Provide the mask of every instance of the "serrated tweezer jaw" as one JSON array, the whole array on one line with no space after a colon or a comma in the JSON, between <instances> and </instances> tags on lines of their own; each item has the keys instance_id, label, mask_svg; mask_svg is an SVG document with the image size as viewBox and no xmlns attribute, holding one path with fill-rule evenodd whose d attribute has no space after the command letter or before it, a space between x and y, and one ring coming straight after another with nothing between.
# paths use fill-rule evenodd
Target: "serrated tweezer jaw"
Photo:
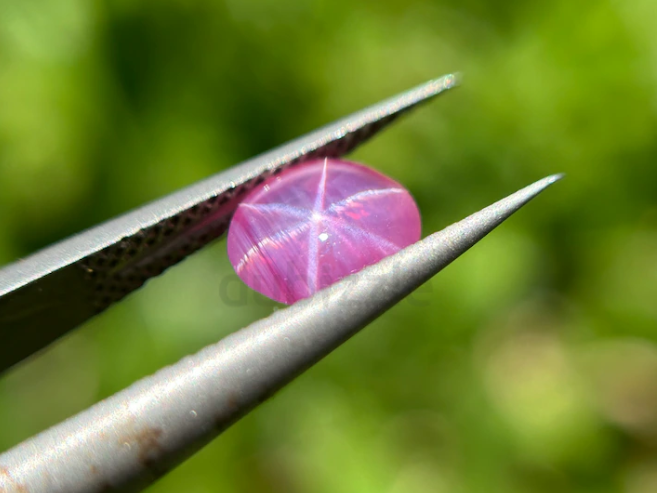
<instances>
[{"instance_id":1,"label":"serrated tweezer jaw","mask_svg":"<svg viewBox=\"0 0 657 493\"><path fill-rule=\"evenodd\" d=\"M457 76L448 75L431 81L337 121L257 157L47 248L0 270L0 372L46 346L65 333L118 301L170 267L225 233L235 208L249 190L273 174L305 160L320 157L338 157L354 149L384 128L400 115L457 85Z\"/></svg>"}]
</instances>

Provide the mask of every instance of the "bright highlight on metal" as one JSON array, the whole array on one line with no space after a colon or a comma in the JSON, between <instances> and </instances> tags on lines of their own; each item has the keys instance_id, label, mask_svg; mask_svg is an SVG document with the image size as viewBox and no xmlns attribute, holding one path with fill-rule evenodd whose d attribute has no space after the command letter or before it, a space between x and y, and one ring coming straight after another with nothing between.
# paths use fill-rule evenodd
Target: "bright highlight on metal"
<instances>
[{"instance_id":1,"label":"bright highlight on metal","mask_svg":"<svg viewBox=\"0 0 657 493\"><path fill-rule=\"evenodd\" d=\"M527 202L561 177L554 175L541 180L365 269L308 298L255 323L139 382L72 418L21 444L0 456L0 493L85 493L109 491L137 492L141 490L189 456L305 370L313 365L461 255Z\"/></svg>"}]
</instances>

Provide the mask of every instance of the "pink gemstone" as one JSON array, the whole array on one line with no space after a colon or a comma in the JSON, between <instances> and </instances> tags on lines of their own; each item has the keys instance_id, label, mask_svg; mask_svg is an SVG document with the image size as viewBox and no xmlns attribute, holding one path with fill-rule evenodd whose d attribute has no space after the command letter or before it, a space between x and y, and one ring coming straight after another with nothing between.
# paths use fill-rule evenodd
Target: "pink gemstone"
<instances>
[{"instance_id":1,"label":"pink gemstone","mask_svg":"<svg viewBox=\"0 0 657 493\"><path fill-rule=\"evenodd\" d=\"M227 243L228 256L238 276L251 288L274 300L288 304L310 296L319 290L386 257L419 240L421 228L419 211L411 195L398 183L376 171L359 164L333 159L312 160L271 178L253 190L237 208L229 229Z\"/></svg>"}]
</instances>

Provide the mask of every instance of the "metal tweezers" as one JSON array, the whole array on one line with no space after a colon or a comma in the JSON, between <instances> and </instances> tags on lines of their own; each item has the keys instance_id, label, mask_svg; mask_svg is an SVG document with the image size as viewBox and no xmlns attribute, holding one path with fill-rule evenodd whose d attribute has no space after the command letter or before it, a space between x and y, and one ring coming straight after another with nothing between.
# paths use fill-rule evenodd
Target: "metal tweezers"
<instances>
[{"instance_id":1,"label":"metal tweezers","mask_svg":"<svg viewBox=\"0 0 657 493\"><path fill-rule=\"evenodd\" d=\"M537 182L294 305L275 313L164 369L0 455L0 493L83 493L114 491L140 491L202 447L228 427L444 268L537 194L562 177L554 174ZM234 209L249 190L285 168L315 157L340 157L367 140L401 114L457 85L456 77L449 74L356 113L230 169L47 248L0 270L0 372L4 371L102 311L185 257L224 234Z\"/></svg>"}]
</instances>

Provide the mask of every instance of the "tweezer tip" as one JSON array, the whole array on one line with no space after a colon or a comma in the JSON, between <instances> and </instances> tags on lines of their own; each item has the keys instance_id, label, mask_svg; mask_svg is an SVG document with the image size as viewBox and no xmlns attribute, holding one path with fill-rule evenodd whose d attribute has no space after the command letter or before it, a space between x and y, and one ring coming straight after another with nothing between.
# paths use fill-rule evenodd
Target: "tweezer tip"
<instances>
[{"instance_id":1,"label":"tweezer tip","mask_svg":"<svg viewBox=\"0 0 657 493\"><path fill-rule=\"evenodd\" d=\"M421 86L418 87L423 89L430 88L430 95L436 95L442 92L456 87L460 85L461 79L461 75L458 73L450 73L452 74L447 74L438 78L429 80Z\"/></svg>"},{"instance_id":2,"label":"tweezer tip","mask_svg":"<svg viewBox=\"0 0 657 493\"><path fill-rule=\"evenodd\" d=\"M457 86L461 84L462 76L460 72L454 72L456 73L447 74L435 80L438 82L439 80L443 85L445 89L450 89Z\"/></svg>"},{"instance_id":3,"label":"tweezer tip","mask_svg":"<svg viewBox=\"0 0 657 493\"><path fill-rule=\"evenodd\" d=\"M566 175L563 173L560 173L551 175L539 180L518 192L521 195L525 195L529 198L533 197L541 192L551 185L561 180Z\"/></svg>"},{"instance_id":4,"label":"tweezer tip","mask_svg":"<svg viewBox=\"0 0 657 493\"><path fill-rule=\"evenodd\" d=\"M533 183L514 193L483 210L496 210L499 215L504 210L503 216L507 217L524 205L554 183L559 182L565 175L562 173L548 176ZM482 220L486 216L481 216Z\"/></svg>"},{"instance_id":5,"label":"tweezer tip","mask_svg":"<svg viewBox=\"0 0 657 493\"><path fill-rule=\"evenodd\" d=\"M565 173L558 173L547 177L547 178L545 179L550 181L550 184L554 183L564 178L565 177Z\"/></svg>"}]
</instances>

